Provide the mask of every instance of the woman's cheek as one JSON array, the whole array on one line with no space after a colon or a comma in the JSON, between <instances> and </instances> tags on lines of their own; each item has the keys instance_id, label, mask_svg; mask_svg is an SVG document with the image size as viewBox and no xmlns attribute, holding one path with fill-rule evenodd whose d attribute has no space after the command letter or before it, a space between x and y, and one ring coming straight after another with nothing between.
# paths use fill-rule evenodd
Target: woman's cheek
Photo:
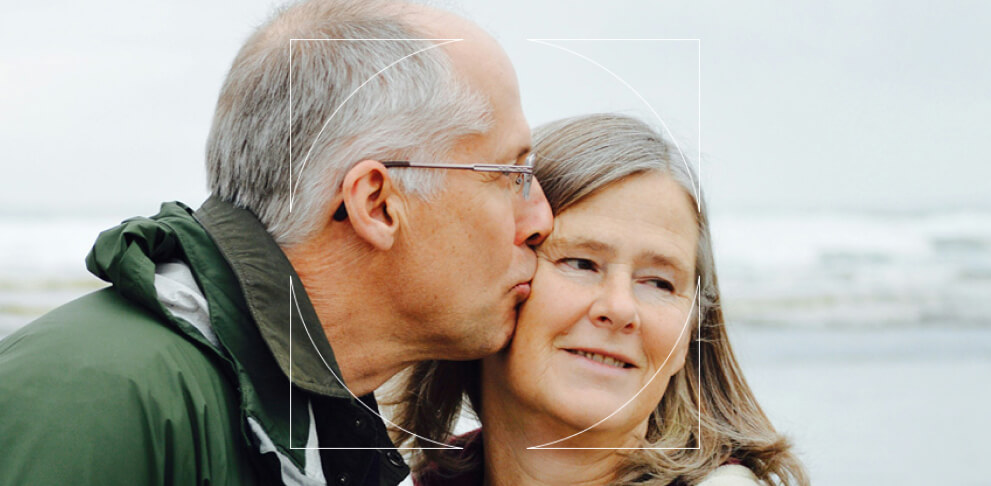
<instances>
[{"instance_id":1,"label":"woman's cheek","mask_svg":"<svg viewBox=\"0 0 991 486\"><path fill-rule=\"evenodd\" d=\"M671 312L649 325L644 327L644 343L651 348L647 350L655 370L664 365L664 370L661 374L665 376L670 376L678 372L684 365L689 345L692 338L691 326L686 324L689 320L689 316L679 312Z\"/></svg>"}]
</instances>

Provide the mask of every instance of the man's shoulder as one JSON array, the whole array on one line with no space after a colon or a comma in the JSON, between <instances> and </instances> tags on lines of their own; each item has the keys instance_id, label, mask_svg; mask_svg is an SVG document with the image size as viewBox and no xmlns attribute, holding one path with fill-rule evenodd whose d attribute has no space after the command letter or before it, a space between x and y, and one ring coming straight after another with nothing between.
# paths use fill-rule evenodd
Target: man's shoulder
<instances>
[{"instance_id":1,"label":"man's shoulder","mask_svg":"<svg viewBox=\"0 0 991 486\"><path fill-rule=\"evenodd\" d=\"M47 396L52 400L78 401L80 397L104 391L128 389L146 398L153 397L160 403L188 400L190 392L206 401L223 401L234 396L221 359L204 345L192 341L162 318L119 296L110 287L82 297L55 309L0 341L0 390L7 396Z\"/></svg>"},{"instance_id":2,"label":"man's shoulder","mask_svg":"<svg viewBox=\"0 0 991 486\"><path fill-rule=\"evenodd\" d=\"M164 318L120 296L110 287L91 293L58 307L13 333L0 342L0 371L21 362L29 369L21 370L41 372L47 367L70 366L76 370L83 368L108 372L118 370L125 374L140 371L143 365L150 365L157 361L175 360L178 366L191 359L209 360L208 351L185 336Z\"/></svg>"},{"instance_id":3,"label":"man's shoulder","mask_svg":"<svg viewBox=\"0 0 991 486\"><path fill-rule=\"evenodd\" d=\"M31 480L91 474L111 482L129 480L153 473L171 474L165 459L204 478L213 474L196 466L210 459L202 454L215 454L244 465L243 445L237 443L240 436L239 403L235 387L225 378L221 363L200 346L186 339L152 313L118 296L111 288L89 294L56 309L0 341L0 447L6 453L0 457L0 484L16 463ZM50 462L58 463L59 471L47 471ZM91 471L100 465L113 467L105 471Z\"/></svg>"}]
</instances>

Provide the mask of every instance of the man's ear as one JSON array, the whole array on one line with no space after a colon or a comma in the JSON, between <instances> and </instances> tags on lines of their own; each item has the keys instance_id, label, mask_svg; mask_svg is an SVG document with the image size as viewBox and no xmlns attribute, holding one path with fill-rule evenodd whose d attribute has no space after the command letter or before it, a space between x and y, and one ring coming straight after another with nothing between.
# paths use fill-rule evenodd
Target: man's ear
<instances>
[{"instance_id":1,"label":"man's ear","mask_svg":"<svg viewBox=\"0 0 991 486\"><path fill-rule=\"evenodd\" d=\"M356 233L370 244L380 250L389 250L395 241L399 226L399 217L402 212L403 201L386 169L380 162L373 160L363 160L346 173L342 188L343 203L346 209L348 219Z\"/></svg>"}]
</instances>

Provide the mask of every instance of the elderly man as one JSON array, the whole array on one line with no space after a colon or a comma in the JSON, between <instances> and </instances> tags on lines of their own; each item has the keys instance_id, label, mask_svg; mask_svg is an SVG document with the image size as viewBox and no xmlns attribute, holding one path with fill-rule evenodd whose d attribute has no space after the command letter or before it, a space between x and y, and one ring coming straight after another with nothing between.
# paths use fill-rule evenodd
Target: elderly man
<instances>
[{"instance_id":1,"label":"elderly man","mask_svg":"<svg viewBox=\"0 0 991 486\"><path fill-rule=\"evenodd\" d=\"M527 296L536 261L533 249L552 228L550 210L528 167L530 134L521 110L514 70L494 40L464 19L425 7L389 2L302 2L282 12L256 32L239 52L221 92L208 145L207 163L212 196L195 212L180 203L164 204L156 217L131 219L101 234L87 259L88 269L113 285L58 308L0 342L0 484L397 484L409 471L387 436L372 391L406 366L422 359L476 359L503 347L513 332L517 307Z\"/></svg>"}]
</instances>

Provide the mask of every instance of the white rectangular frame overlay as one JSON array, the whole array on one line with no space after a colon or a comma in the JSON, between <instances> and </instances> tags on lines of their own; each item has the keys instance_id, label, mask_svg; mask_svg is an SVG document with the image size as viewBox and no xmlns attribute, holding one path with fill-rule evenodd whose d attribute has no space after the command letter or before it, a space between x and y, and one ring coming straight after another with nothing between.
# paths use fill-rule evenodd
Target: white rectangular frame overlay
<instances>
[{"instance_id":1,"label":"white rectangular frame overlay","mask_svg":"<svg viewBox=\"0 0 991 486\"><path fill-rule=\"evenodd\" d=\"M701 195L701 43L699 38L553 38L529 38L526 40L539 42L562 41L583 41L606 42L629 41L635 42L652 41L666 41L673 42L688 41L696 43L697 53L697 169L699 191ZM289 49L289 111L289 156L288 167L289 173L290 213L293 189L292 170L292 149L293 145L291 125L292 115L292 48L294 41L458 41L462 39L326 39L291 38ZM292 447L292 427L290 426L289 443L292 450L418 450L463 449L460 447ZM289 393L290 413L290 425L292 422L292 325L295 306L291 276L289 282L289 341L290 379ZM537 447L527 448L535 450L700 450L700 446L690 448L632 447L599 448ZM701 438L701 389L699 389L698 401L699 405L698 434ZM701 284L697 289L699 299L698 304L698 321L701 323ZM701 384L701 345L698 349L699 371L698 379ZM696 343L701 341L701 325L697 329Z\"/></svg>"}]
</instances>

